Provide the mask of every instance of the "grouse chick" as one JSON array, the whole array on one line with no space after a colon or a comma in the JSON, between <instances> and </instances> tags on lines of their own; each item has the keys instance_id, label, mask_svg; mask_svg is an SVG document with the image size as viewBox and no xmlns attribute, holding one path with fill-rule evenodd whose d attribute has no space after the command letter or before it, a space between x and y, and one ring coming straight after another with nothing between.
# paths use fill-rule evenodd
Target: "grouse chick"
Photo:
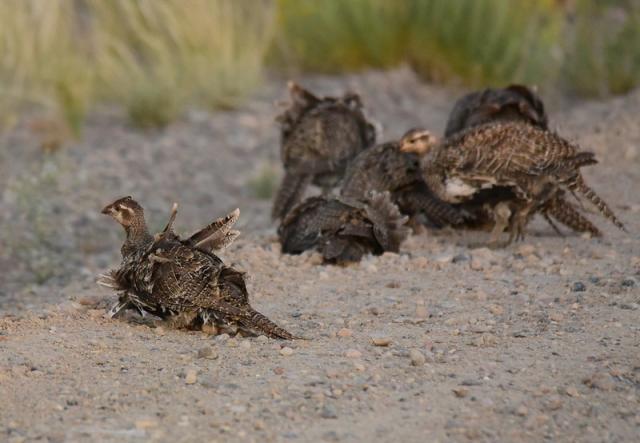
<instances>
[{"instance_id":1,"label":"grouse chick","mask_svg":"<svg viewBox=\"0 0 640 443\"><path fill-rule=\"evenodd\" d=\"M245 334L255 335L262 334L275 338L292 339L292 335L252 308L249 302L243 273L225 265L211 250L224 246L238 234L230 229L239 214L238 210L216 221L184 240L173 232L172 225L177 211L175 205L170 220L165 229L154 237L149 233L145 220L143 208L130 197L124 197L106 206L101 212L112 217L122 225L126 233L126 239L121 249L122 259L120 267L102 278L101 282L122 293L119 302L111 311L114 316L120 310L132 307L142 313L148 312L163 318L182 318L188 327L196 327L209 324L232 333L239 331Z\"/></svg>"},{"instance_id":2,"label":"grouse chick","mask_svg":"<svg viewBox=\"0 0 640 443\"><path fill-rule=\"evenodd\" d=\"M315 249L321 253L326 263L346 264L359 261L363 255L370 253L379 255L386 251L398 252L401 243L408 236L407 217L402 215L396 205L392 203L388 192L378 193L374 191L367 196L367 203L346 200L341 198L322 196L310 197L294 208L281 223L278 231L283 253L299 254L307 250Z\"/></svg>"},{"instance_id":3,"label":"grouse chick","mask_svg":"<svg viewBox=\"0 0 640 443\"><path fill-rule=\"evenodd\" d=\"M346 93L341 97L318 97L291 81L289 87L291 99L290 107L276 119L281 124L281 155L285 174L274 201L272 216L276 219L282 218L301 200L308 185L313 183L323 188L326 193L339 182L349 161L362 150L375 143L375 127L366 119L360 96L354 93Z\"/></svg>"},{"instance_id":4,"label":"grouse chick","mask_svg":"<svg viewBox=\"0 0 640 443\"><path fill-rule=\"evenodd\" d=\"M553 211L553 199L562 198L564 190L579 194L596 206L601 213L623 231L624 227L604 201L587 186L580 172L581 167L597 163L593 153L579 151L578 147L565 140L555 133L520 122L501 122L474 127L447 139L444 143L433 149L424 157L423 171L426 182L438 197L450 203L470 202L488 192L491 196L488 200L498 212L493 216L501 219L496 221L491 243L497 243L497 236L506 224L510 233L508 243L524 236L525 227L530 217L538 211ZM506 197L496 197L502 193Z\"/></svg>"},{"instance_id":5,"label":"grouse chick","mask_svg":"<svg viewBox=\"0 0 640 443\"><path fill-rule=\"evenodd\" d=\"M432 222L438 226L459 224L463 221L462 216L453 206L435 197L425 183L420 170L420 159L438 140L429 131L422 129L413 129L406 132L400 140L381 144L368 148L357 155L347 168L340 192L341 197L365 201L369 191L390 192L392 201L397 204L401 212L412 217L422 212Z\"/></svg>"}]
</instances>

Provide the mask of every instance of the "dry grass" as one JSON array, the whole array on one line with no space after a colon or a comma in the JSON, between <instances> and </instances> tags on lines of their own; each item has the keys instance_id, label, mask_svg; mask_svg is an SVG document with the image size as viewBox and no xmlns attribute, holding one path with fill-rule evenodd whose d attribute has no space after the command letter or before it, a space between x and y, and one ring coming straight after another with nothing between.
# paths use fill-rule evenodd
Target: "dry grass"
<instances>
[{"instance_id":1,"label":"dry grass","mask_svg":"<svg viewBox=\"0 0 640 443\"><path fill-rule=\"evenodd\" d=\"M640 85L640 5L634 0L596 3L591 0L581 0L577 3L575 18L568 31L568 56L564 69L564 79L567 88L580 95L601 96L624 93Z\"/></svg>"},{"instance_id":2,"label":"dry grass","mask_svg":"<svg viewBox=\"0 0 640 443\"><path fill-rule=\"evenodd\" d=\"M15 118L15 110L34 107L61 117L76 133L80 130L87 109L95 100L110 101L124 106L134 123L141 126L162 126L175 119L189 102L210 108L232 106L244 95L251 91L260 80L264 55L270 43L275 6L268 0L190 0L187 8L182 0L7 0L0 3L0 111L8 122Z\"/></svg>"},{"instance_id":3,"label":"dry grass","mask_svg":"<svg viewBox=\"0 0 640 443\"><path fill-rule=\"evenodd\" d=\"M557 1L516 2L508 0L189 0L186 8L184 0L0 0L0 124L10 124L26 110L45 120L48 127L66 127L55 134L79 134L87 111L99 101L123 106L133 123L142 127L162 127L178 117L188 105L210 108L234 106L259 83L268 51L270 64L278 70L301 70L337 72L373 67L389 67L408 61L424 79L440 82L456 82L474 86L520 81L539 85L560 84L580 94L597 95L626 92L640 83L640 9L633 0L613 2L578 0L575 20L567 20L567 10Z\"/></svg>"},{"instance_id":4,"label":"dry grass","mask_svg":"<svg viewBox=\"0 0 640 443\"><path fill-rule=\"evenodd\" d=\"M515 81L528 83L547 84L554 81L560 59L557 44L563 18L550 1L528 2L514 2L510 0L476 0L472 1L424 0L412 0L410 14L411 32L409 57L414 68L425 78L438 82L457 81L470 85L502 84Z\"/></svg>"},{"instance_id":5,"label":"dry grass","mask_svg":"<svg viewBox=\"0 0 640 443\"><path fill-rule=\"evenodd\" d=\"M84 116L92 98L93 71L87 68L87 60L88 54L78 10L67 0L40 1L36 0L8 0L0 2L0 112L7 122L16 117L16 113L25 108L36 107L63 119L74 132L79 132Z\"/></svg>"},{"instance_id":6,"label":"dry grass","mask_svg":"<svg viewBox=\"0 0 640 443\"><path fill-rule=\"evenodd\" d=\"M89 0L97 21L101 25L96 26L99 78L110 98L125 105L132 120L140 126L162 126L176 117L189 102L209 108L233 106L257 85L261 75L263 58L270 41L273 7L270 1L191 0L187 9L181 0L167 0L160 2L153 0L114 0L109 2Z\"/></svg>"},{"instance_id":7,"label":"dry grass","mask_svg":"<svg viewBox=\"0 0 640 443\"><path fill-rule=\"evenodd\" d=\"M278 19L276 43L273 54L273 58L278 67L297 68L321 72L338 72L369 67L387 67L395 65L404 59L407 39L407 16L409 4L405 1L369 0L324 0L320 2L313 0L278 0Z\"/></svg>"}]
</instances>

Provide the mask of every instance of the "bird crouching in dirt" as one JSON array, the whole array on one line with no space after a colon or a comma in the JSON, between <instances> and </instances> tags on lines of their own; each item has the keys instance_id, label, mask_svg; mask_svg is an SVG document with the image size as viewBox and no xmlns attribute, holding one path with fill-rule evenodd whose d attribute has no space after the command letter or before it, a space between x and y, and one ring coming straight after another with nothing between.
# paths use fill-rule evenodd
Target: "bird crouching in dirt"
<instances>
[{"instance_id":1,"label":"bird crouching in dirt","mask_svg":"<svg viewBox=\"0 0 640 443\"><path fill-rule=\"evenodd\" d=\"M463 130L488 123L503 121L521 121L547 130L548 119L543 102L539 96L531 89L522 85L515 84L504 88L490 88L470 93L456 101L447 121L445 132L445 137L449 137Z\"/></svg>"},{"instance_id":2,"label":"bird crouching in dirt","mask_svg":"<svg viewBox=\"0 0 640 443\"><path fill-rule=\"evenodd\" d=\"M346 170L340 190L340 197L364 201L369 192L374 191L380 193L388 191L392 200L399 208L402 213L413 218L421 214L425 215L429 221L437 226L454 225L462 223L463 219L462 214L450 204L440 200L430 191L423 178L420 167L421 157L439 141L426 129L415 128L408 131L398 140L370 147L358 154L350 163Z\"/></svg>"},{"instance_id":3,"label":"bird crouching in dirt","mask_svg":"<svg viewBox=\"0 0 640 443\"><path fill-rule=\"evenodd\" d=\"M308 198L293 209L281 223L278 232L283 252L289 254L299 254L307 250L316 250L321 253L325 262L342 265L358 261L366 254L380 255L386 251L398 253L400 245L410 232L406 224L408 217L402 215L397 207L392 201L388 192L380 193L373 191L366 197L366 202L350 201L336 197L320 196Z\"/></svg>"},{"instance_id":4,"label":"bird crouching in dirt","mask_svg":"<svg viewBox=\"0 0 640 443\"><path fill-rule=\"evenodd\" d=\"M445 140L442 144L431 150L423 159L423 171L426 182L438 197L450 203L469 203L489 193L487 203L492 206L492 211L495 221L491 244L498 245L498 236L506 229L510 233L507 243L524 237L526 225L535 213L554 214L554 199L562 198L566 191L588 201L619 228L625 230L623 225L608 206L585 182L579 168L597 163L593 153L580 151L578 147L553 132L520 122L499 122L470 128Z\"/></svg>"},{"instance_id":5,"label":"bird crouching in dirt","mask_svg":"<svg viewBox=\"0 0 640 443\"><path fill-rule=\"evenodd\" d=\"M145 220L143 208L130 197L124 197L106 206L101 212L114 218L126 231L126 239L121 249L122 259L120 267L101 277L99 283L120 292L119 301L109 312L112 316L125 309L136 309L140 314L150 313L184 327L196 328L208 325L219 331L249 335L264 335L275 338L292 339L292 335L252 308L249 301L243 273L226 265L212 252L227 246L239 233L231 229L240 214L237 210L215 221L186 239L182 239L172 230L178 207L174 204L169 222L162 232L154 236L149 233Z\"/></svg>"},{"instance_id":6,"label":"bird crouching in dirt","mask_svg":"<svg viewBox=\"0 0 640 443\"><path fill-rule=\"evenodd\" d=\"M361 151L375 143L376 133L374 125L366 118L363 105L359 95L354 93L346 93L340 97L318 97L293 82L288 82L291 102L288 109L276 118L281 128L281 156L285 174L275 197L272 213L273 219L281 219L303 198L306 188L312 183L323 188L324 193L328 193L340 180L349 161Z\"/></svg>"}]
</instances>

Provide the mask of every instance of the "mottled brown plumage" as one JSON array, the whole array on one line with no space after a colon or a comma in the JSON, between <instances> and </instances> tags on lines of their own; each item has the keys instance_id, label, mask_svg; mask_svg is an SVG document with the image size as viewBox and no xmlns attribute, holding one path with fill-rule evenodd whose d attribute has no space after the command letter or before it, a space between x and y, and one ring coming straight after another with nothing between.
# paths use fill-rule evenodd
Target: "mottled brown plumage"
<instances>
[{"instance_id":1,"label":"mottled brown plumage","mask_svg":"<svg viewBox=\"0 0 640 443\"><path fill-rule=\"evenodd\" d=\"M507 121L521 121L547 130L548 121L543 102L537 94L526 86L514 84L504 88L495 89L489 88L465 95L456 102L449 116L445 131L445 137L449 137L459 132L472 127L492 122Z\"/></svg>"},{"instance_id":2,"label":"mottled brown plumage","mask_svg":"<svg viewBox=\"0 0 640 443\"><path fill-rule=\"evenodd\" d=\"M502 89L487 89L468 94L457 101L448 119L445 136L449 137L461 131L480 125L494 122L507 121L519 121L547 130L548 120L542 100L535 92L525 86L519 85L512 85ZM588 232L595 237L601 235L600 231L592 224L569 202L561 195L556 195L539 211L556 231L560 232L554 222L556 220L577 232ZM490 195L485 195L482 199L460 205L460 208L470 214L465 223L465 227L476 228L480 226L487 228L492 227L496 218L485 201ZM513 206L517 206L519 202L513 202Z\"/></svg>"},{"instance_id":3,"label":"mottled brown plumage","mask_svg":"<svg viewBox=\"0 0 640 443\"><path fill-rule=\"evenodd\" d=\"M124 227L127 237L121 250L122 258L121 266L100 279L101 283L121 292L118 304L110 311L113 316L123 309L134 308L142 314L148 312L165 319L186 318L186 326L193 327L209 324L230 332L240 331L251 335L264 334L275 338L292 339L292 335L269 320L250 306L243 273L225 265L212 251L225 246L238 234L230 229L239 216L238 210L216 221L184 240L174 233L172 227L176 212L176 205L165 229L154 237L148 232L142 207L130 197L124 197L105 207L102 212L113 217Z\"/></svg>"},{"instance_id":4,"label":"mottled brown plumage","mask_svg":"<svg viewBox=\"0 0 640 443\"><path fill-rule=\"evenodd\" d=\"M400 244L408 234L408 229L405 225L407 220L392 202L388 192L382 193L371 192L366 199L367 203L323 196L311 197L296 206L281 223L278 231L283 253L299 254L307 250L318 250L323 256L325 262L341 264L358 261L367 253L379 255L386 251L398 252Z\"/></svg>"},{"instance_id":5,"label":"mottled brown plumage","mask_svg":"<svg viewBox=\"0 0 640 443\"><path fill-rule=\"evenodd\" d=\"M308 185L313 183L323 188L326 192L338 183L349 161L362 150L375 143L375 128L365 117L362 102L357 94L347 93L340 97L317 97L291 81L289 88L292 101L289 108L276 119L281 124L281 157L285 171L285 175L275 198L272 214L274 218L282 218L301 200Z\"/></svg>"},{"instance_id":6,"label":"mottled brown plumage","mask_svg":"<svg viewBox=\"0 0 640 443\"><path fill-rule=\"evenodd\" d=\"M511 212L509 219L510 241L523 236L526 223L537 210L554 215L554 198L562 198L564 190L579 194L597 207L600 212L621 229L625 228L606 204L586 185L580 172L581 167L597 163L592 153L579 151L577 147L554 133L524 123L506 122L483 125L471 128L450 138L426 155L424 159L424 176L429 186L440 198L451 203L473 202L474 198L489 192L493 199L493 189L505 189L515 197L502 199L503 213ZM563 217L559 211L555 213Z\"/></svg>"},{"instance_id":7,"label":"mottled brown plumage","mask_svg":"<svg viewBox=\"0 0 640 443\"><path fill-rule=\"evenodd\" d=\"M420 157L438 142L430 132L423 129L412 129L397 141L389 142L371 147L359 153L348 166L341 186L340 195L345 198L365 201L367 195L370 191L383 192L390 191L392 201L397 205L402 213L411 216L415 216L422 213L432 222L439 226L462 223L462 215L451 205L442 201L434 196L425 183L420 170Z\"/></svg>"}]
</instances>

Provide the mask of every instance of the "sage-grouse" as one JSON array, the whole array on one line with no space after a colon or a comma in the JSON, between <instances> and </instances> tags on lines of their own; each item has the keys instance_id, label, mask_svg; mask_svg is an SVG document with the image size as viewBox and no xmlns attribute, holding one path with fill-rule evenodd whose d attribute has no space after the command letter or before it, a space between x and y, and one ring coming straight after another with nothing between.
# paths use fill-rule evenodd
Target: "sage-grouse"
<instances>
[{"instance_id":1,"label":"sage-grouse","mask_svg":"<svg viewBox=\"0 0 640 443\"><path fill-rule=\"evenodd\" d=\"M243 273L225 265L212 251L227 245L239 234L231 229L240 214L238 210L216 221L184 240L174 233L172 227L177 211L175 204L168 224L162 232L153 237L149 232L145 220L143 208L130 197L124 197L106 206L101 212L111 216L122 225L126 233L126 239L121 249L122 261L119 268L100 278L99 283L121 292L118 303L110 310L111 317L124 309L133 308L142 314L149 313L165 319L179 320L184 326L197 327L207 324L231 333L239 332L252 335L263 334L274 338L291 339L292 335L269 320L250 306Z\"/></svg>"},{"instance_id":2,"label":"sage-grouse","mask_svg":"<svg viewBox=\"0 0 640 443\"><path fill-rule=\"evenodd\" d=\"M495 223L492 239L493 244L497 244L497 236L507 226L510 233L508 243L524 236L525 227L530 217L538 211L544 214L551 210L555 199L563 197L565 191L569 191L575 195L579 194L596 206L601 213L623 231L624 227L608 206L586 184L580 172L581 167L598 163L593 153L580 151L577 146L565 140L555 133L528 124L517 122L502 122L473 127L449 138L443 143L429 152L424 158L423 170L426 182L438 197L450 203L461 203L484 199L483 194L490 196L485 200L491 206Z\"/></svg>"},{"instance_id":3,"label":"sage-grouse","mask_svg":"<svg viewBox=\"0 0 640 443\"><path fill-rule=\"evenodd\" d=\"M488 88L465 95L456 102L449 116L445 131L445 138L468 128L492 122L503 121L522 121L547 130L548 119L542 100L535 92L523 85L511 85L505 88L499 89Z\"/></svg>"},{"instance_id":4,"label":"sage-grouse","mask_svg":"<svg viewBox=\"0 0 640 443\"><path fill-rule=\"evenodd\" d=\"M345 200L337 197L319 196L308 198L293 209L282 222L278 230L283 253L297 254L314 249L321 253L326 263L345 264L358 261L367 253L378 255L386 251L398 252L401 243L408 236L407 217L400 214L396 205L392 203L388 192L382 193L371 192L367 197L367 203Z\"/></svg>"},{"instance_id":5,"label":"sage-grouse","mask_svg":"<svg viewBox=\"0 0 640 443\"><path fill-rule=\"evenodd\" d=\"M428 131L423 129L411 129L399 140L370 147L357 155L347 168L340 192L341 197L365 201L368 193L374 191L381 193L387 191L391 193L391 198L398 206L401 212L412 217L420 213L424 214L430 221L438 226L459 224L463 221L462 216L453 206L436 198L428 188L422 176L420 165L420 157L437 143L437 139Z\"/></svg>"},{"instance_id":6,"label":"sage-grouse","mask_svg":"<svg viewBox=\"0 0 640 443\"><path fill-rule=\"evenodd\" d=\"M520 121L544 129L548 129L548 119L542 99L532 90L522 85L511 85L502 89L488 89L471 93L458 100L450 114L444 136L449 137L464 130L483 124L505 121ZM556 232L561 233L554 221L558 221L577 232L587 232L594 236L601 236L600 230L596 227L570 202L565 199L562 193L558 193L543 206L539 211ZM466 218L465 226L474 228L493 226L495 215L488 209L490 201L505 197L503 192L499 195L492 195L494 191L488 191L480 194L471 202L466 203L461 207L471 215Z\"/></svg>"},{"instance_id":7,"label":"sage-grouse","mask_svg":"<svg viewBox=\"0 0 640 443\"><path fill-rule=\"evenodd\" d=\"M325 194L339 182L349 161L361 151L375 143L375 127L366 119L360 96L354 93L346 93L341 97L318 97L291 81L289 87L291 103L288 109L276 119L281 124L281 156L285 172L284 177L275 198L272 214L274 218L282 218L301 200L308 185L313 183L323 188Z\"/></svg>"}]
</instances>

